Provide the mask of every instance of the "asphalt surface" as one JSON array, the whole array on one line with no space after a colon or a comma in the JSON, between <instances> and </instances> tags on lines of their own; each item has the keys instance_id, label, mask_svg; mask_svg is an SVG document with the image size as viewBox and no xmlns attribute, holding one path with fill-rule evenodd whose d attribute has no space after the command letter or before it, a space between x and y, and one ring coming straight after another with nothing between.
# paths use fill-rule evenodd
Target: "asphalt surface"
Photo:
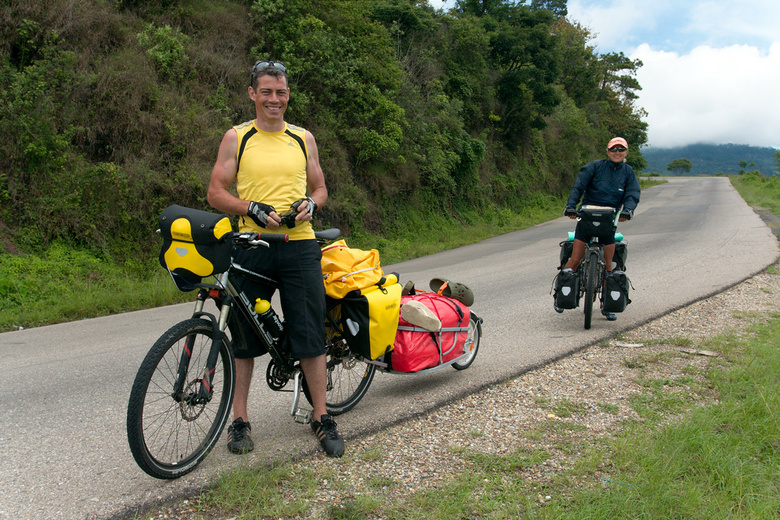
<instances>
[{"instance_id":1,"label":"asphalt surface","mask_svg":"<svg viewBox=\"0 0 780 520\"><path fill-rule=\"evenodd\" d=\"M403 420L491 384L510 378L734 285L771 265L778 258L778 240L757 214L739 197L726 178L670 178L668 183L645 190L634 219L620 226L629 248L627 273L633 285L632 303L615 323L595 316L591 330L584 330L581 309L556 314L552 308L551 286L558 265L559 243L573 227L573 221L563 217L522 231L505 234L469 246L386 267L386 271L399 272L402 284L411 279L424 288L432 277L442 276L467 284L477 296L472 310L484 319L481 351L468 371L443 370L423 375L378 374L367 394L354 410L337 419L349 447L349 440ZM135 464L127 446L125 420L127 401L135 372L148 349L165 330L191 313L192 305L187 304L0 334L0 355L3 383L0 395L0 519L56 519L131 517L140 509L199 490L210 483L221 470L243 464L255 465L288 457L306 457L320 450L308 427L293 423L289 415L290 394L271 392L264 383L265 360L259 361L249 402L256 451L243 457L230 455L224 447L225 436L198 470L176 481L159 481L147 476Z\"/></svg>"}]
</instances>

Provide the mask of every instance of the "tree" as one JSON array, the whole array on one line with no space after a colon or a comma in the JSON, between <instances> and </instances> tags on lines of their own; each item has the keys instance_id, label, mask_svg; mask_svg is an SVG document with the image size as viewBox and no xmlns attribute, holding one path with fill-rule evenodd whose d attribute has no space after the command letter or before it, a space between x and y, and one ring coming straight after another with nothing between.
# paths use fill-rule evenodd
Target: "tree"
<instances>
[{"instance_id":1,"label":"tree","mask_svg":"<svg viewBox=\"0 0 780 520\"><path fill-rule=\"evenodd\" d=\"M778 172L780 175L780 150L776 150L773 155L774 158L778 164Z\"/></svg>"},{"instance_id":2,"label":"tree","mask_svg":"<svg viewBox=\"0 0 780 520\"><path fill-rule=\"evenodd\" d=\"M523 6L516 6L506 11L496 24L491 41L491 57L494 66L499 75L496 84L498 115L501 119L501 131L509 146L513 148L528 137L533 129L543 129L546 125L545 117L550 116L560 100L552 82L557 78L556 37L550 31L555 19L549 10L533 10Z\"/></svg>"},{"instance_id":3,"label":"tree","mask_svg":"<svg viewBox=\"0 0 780 520\"><path fill-rule=\"evenodd\" d=\"M691 171L693 165L688 159L680 158L676 159L667 165L667 170L676 174L680 176L683 172L688 173Z\"/></svg>"}]
</instances>

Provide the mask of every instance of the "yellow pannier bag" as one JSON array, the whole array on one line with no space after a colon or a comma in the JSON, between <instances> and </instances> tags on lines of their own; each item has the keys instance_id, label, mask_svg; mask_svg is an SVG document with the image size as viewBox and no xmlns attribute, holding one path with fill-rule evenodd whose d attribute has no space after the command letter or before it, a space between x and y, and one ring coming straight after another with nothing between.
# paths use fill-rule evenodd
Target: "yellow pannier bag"
<instances>
[{"instance_id":1,"label":"yellow pannier bag","mask_svg":"<svg viewBox=\"0 0 780 520\"><path fill-rule=\"evenodd\" d=\"M233 228L227 215L216 214L175 205L165 208L159 218L160 232L163 238L163 243L159 257L160 264L175 275L174 279L181 290L191 290L205 277L223 272L229 268L232 250L232 242L229 238ZM182 278L188 283L180 284Z\"/></svg>"},{"instance_id":2,"label":"yellow pannier bag","mask_svg":"<svg viewBox=\"0 0 780 520\"><path fill-rule=\"evenodd\" d=\"M392 350L394 345L399 319L402 286L398 282L398 275L392 272L387 277L383 277L380 282L366 288L352 291L340 300L340 326L341 332L351 350L364 358L373 360Z\"/></svg>"},{"instance_id":3,"label":"yellow pannier bag","mask_svg":"<svg viewBox=\"0 0 780 520\"><path fill-rule=\"evenodd\" d=\"M374 249L367 251L348 247L344 240L340 240L322 249L322 258L321 263L326 294L333 298L342 298L352 291L367 288L378 283L384 276L380 263L378 250Z\"/></svg>"}]
</instances>

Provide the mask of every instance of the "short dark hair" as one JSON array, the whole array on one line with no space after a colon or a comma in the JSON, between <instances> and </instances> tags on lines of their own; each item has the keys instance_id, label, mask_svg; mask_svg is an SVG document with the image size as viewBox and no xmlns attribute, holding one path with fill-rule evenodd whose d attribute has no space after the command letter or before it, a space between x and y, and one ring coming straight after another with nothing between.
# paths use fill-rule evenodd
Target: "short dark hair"
<instances>
[{"instance_id":1,"label":"short dark hair","mask_svg":"<svg viewBox=\"0 0 780 520\"><path fill-rule=\"evenodd\" d=\"M250 75L250 83L252 88L256 89L259 76L269 75L278 78L283 77L289 86L289 80L287 74L287 70L283 63L279 62L263 60L259 60L253 65Z\"/></svg>"}]
</instances>

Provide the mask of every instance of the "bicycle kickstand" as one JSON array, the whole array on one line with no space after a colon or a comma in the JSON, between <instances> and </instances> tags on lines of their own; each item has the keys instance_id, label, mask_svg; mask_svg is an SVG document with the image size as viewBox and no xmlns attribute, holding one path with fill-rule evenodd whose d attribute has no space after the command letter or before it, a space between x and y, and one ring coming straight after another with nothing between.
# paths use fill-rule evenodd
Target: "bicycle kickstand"
<instances>
[{"instance_id":1,"label":"bicycle kickstand","mask_svg":"<svg viewBox=\"0 0 780 520\"><path fill-rule=\"evenodd\" d=\"M298 405L302 391L301 378L303 374L301 369L295 370L294 378L293 401L290 413L296 423L303 424L309 424L311 421L313 410L309 410L299 407Z\"/></svg>"}]
</instances>

